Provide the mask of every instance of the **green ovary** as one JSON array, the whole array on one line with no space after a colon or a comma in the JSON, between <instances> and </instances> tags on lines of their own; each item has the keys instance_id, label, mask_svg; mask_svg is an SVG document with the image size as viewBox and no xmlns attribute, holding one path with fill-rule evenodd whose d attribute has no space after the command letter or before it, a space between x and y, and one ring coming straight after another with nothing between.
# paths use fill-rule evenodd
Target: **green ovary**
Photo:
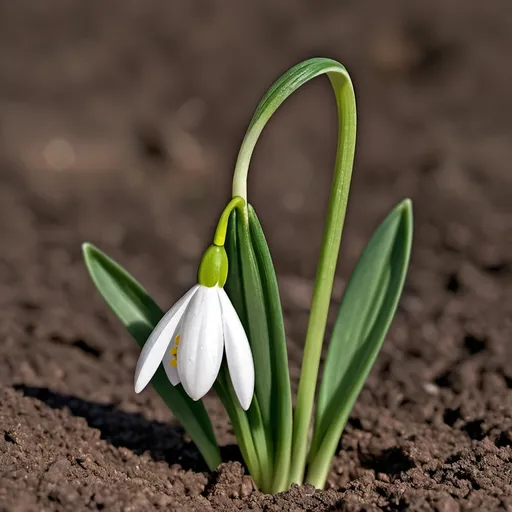
<instances>
[{"instance_id":1,"label":"green ovary","mask_svg":"<svg viewBox=\"0 0 512 512\"><path fill-rule=\"evenodd\" d=\"M198 271L198 283L203 286L210 287L218 286L223 287L227 279L228 269L228 261L227 254L224 247L222 246L211 245L204 253Z\"/></svg>"}]
</instances>

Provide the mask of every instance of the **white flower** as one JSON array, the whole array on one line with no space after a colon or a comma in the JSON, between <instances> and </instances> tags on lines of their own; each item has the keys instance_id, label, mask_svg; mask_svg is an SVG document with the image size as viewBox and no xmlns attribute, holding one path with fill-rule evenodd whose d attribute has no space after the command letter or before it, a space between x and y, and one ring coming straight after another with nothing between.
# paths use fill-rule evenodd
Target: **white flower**
<instances>
[{"instance_id":1,"label":"white flower","mask_svg":"<svg viewBox=\"0 0 512 512\"><path fill-rule=\"evenodd\" d=\"M165 314L149 337L143 348L137 363L134 382L136 394L141 392L148 384L161 362L170 381L174 385L181 383L189 396L194 400L202 398L212 387L217 377L225 350L227 363L233 386L240 404L245 411L249 408L254 392L254 366L251 350L246 334L234 307L223 288L216 285L211 287L198 284L191 289Z\"/></svg>"}]
</instances>

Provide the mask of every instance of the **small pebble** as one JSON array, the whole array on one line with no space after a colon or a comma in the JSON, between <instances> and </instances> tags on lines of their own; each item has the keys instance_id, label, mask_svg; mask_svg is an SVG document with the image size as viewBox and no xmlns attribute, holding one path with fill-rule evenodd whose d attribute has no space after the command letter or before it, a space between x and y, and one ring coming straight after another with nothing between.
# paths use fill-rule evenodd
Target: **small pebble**
<instances>
[{"instance_id":1,"label":"small pebble","mask_svg":"<svg viewBox=\"0 0 512 512\"><path fill-rule=\"evenodd\" d=\"M425 382L423 385L423 389L424 389L426 393L432 396L438 396L440 392L440 390L438 386L430 382Z\"/></svg>"}]
</instances>

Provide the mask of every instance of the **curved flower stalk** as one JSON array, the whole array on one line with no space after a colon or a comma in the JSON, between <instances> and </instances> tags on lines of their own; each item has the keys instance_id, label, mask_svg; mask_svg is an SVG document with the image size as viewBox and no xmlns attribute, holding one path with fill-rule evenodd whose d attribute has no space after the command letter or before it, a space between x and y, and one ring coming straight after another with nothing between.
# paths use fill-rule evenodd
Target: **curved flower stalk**
<instances>
[{"instance_id":1,"label":"curved flower stalk","mask_svg":"<svg viewBox=\"0 0 512 512\"><path fill-rule=\"evenodd\" d=\"M164 314L139 283L117 264L91 245L84 244L84 258L94 283L106 301L142 348L135 371L134 386L137 394L151 383L197 445L209 467L213 470L222 460L209 417L201 399L213 386L229 416L246 465L257 486L264 492L280 492L293 484L306 482L318 487L324 487L332 458L351 410L377 356L395 313L407 272L412 240L412 209L410 199L400 202L379 226L364 249L348 282L332 333L319 389L316 393L321 354L348 199L355 147L356 127L355 95L349 75L342 65L330 59L318 58L300 63L281 76L262 98L250 123L239 152L233 179L233 197L222 213L211 245L204 254L199 267L197 283ZM295 409L292 405L286 338L277 278L263 230L254 209L247 201L247 176L252 154L261 133L273 114L289 96L307 82L320 75L327 75L335 93L338 116L338 137L333 179L316 277ZM313 419L315 394L317 402Z\"/></svg>"}]
</instances>

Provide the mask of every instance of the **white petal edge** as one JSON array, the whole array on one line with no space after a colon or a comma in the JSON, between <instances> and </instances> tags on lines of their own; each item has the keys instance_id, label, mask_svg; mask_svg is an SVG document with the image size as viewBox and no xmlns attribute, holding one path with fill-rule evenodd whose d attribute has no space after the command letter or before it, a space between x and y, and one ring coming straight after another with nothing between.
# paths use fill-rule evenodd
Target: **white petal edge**
<instances>
[{"instance_id":1,"label":"white petal edge","mask_svg":"<svg viewBox=\"0 0 512 512\"><path fill-rule=\"evenodd\" d=\"M217 377L222 360L224 347L220 302L218 292L218 287L210 287L200 286L190 303L183 318L183 326L181 330L181 338L178 353L178 372L183 386L188 395L194 400L199 400L211 389Z\"/></svg>"},{"instance_id":2,"label":"white petal edge","mask_svg":"<svg viewBox=\"0 0 512 512\"><path fill-rule=\"evenodd\" d=\"M134 384L135 392L140 393L147 385L155 373L162 360L174 332L189 303L199 289L199 285L195 285L179 299L163 317L158 323L148 338L142 350L136 365Z\"/></svg>"},{"instance_id":3,"label":"white petal edge","mask_svg":"<svg viewBox=\"0 0 512 512\"><path fill-rule=\"evenodd\" d=\"M219 289L219 295L222 312L226 358L231 379L235 392L242 408L246 411L251 404L254 392L254 384L255 380L254 365L251 348L245 331L236 311L224 289Z\"/></svg>"}]
</instances>

